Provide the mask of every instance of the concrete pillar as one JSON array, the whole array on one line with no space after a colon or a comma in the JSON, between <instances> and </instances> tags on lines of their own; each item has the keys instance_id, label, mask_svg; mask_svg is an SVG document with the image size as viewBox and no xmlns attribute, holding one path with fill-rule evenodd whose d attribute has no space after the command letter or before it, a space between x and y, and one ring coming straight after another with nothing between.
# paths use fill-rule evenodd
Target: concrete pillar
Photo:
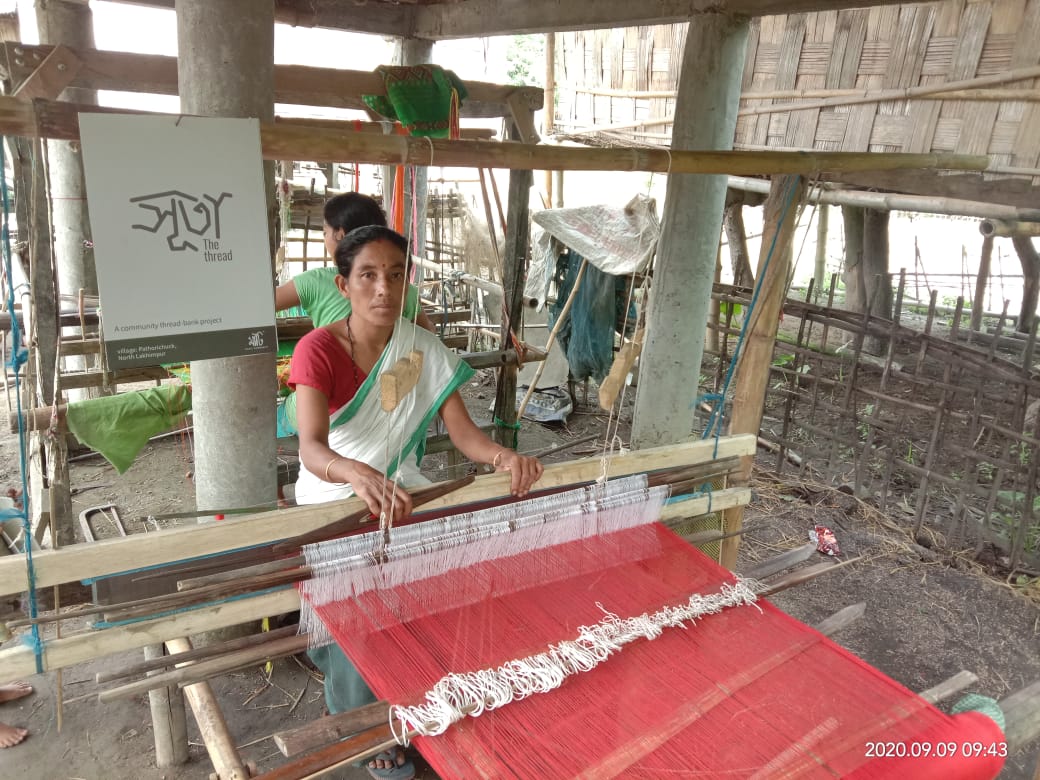
<instances>
[{"instance_id":1,"label":"concrete pillar","mask_svg":"<svg viewBox=\"0 0 1040 780\"><path fill-rule=\"evenodd\" d=\"M276 500L275 355L271 353L254 356L191 362L195 440L196 507L203 510L273 504ZM252 117L273 121L273 78L274 0L176 0L179 57L178 68L182 112L190 114L230 117ZM273 164L264 163L264 179L268 205L268 228L273 242L276 212ZM254 258L273 274L274 246L269 256Z\"/></svg>"},{"instance_id":2,"label":"concrete pillar","mask_svg":"<svg viewBox=\"0 0 1040 780\"><path fill-rule=\"evenodd\" d=\"M405 234L409 241L415 241L410 251L420 257L425 257L426 233L426 209L428 190L428 168L424 166L415 166L414 197L412 177L406 173L404 189L405 195ZM394 44L393 65L415 65L432 63L433 41L424 39L408 38L397 38ZM412 223L412 208L413 200L417 207L416 232L418 236L413 236Z\"/></svg>"},{"instance_id":3,"label":"concrete pillar","mask_svg":"<svg viewBox=\"0 0 1040 780\"><path fill-rule=\"evenodd\" d=\"M647 341L643 351L634 411L632 445L638 449L689 440L693 424L703 349L702 335L706 326L727 185L727 176L669 175L648 319ZM748 20L713 12L698 14L690 20L677 94L671 148L679 150L732 149L748 31Z\"/></svg>"},{"instance_id":4,"label":"concrete pillar","mask_svg":"<svg viewBox=\"0 0 1040 780\"><path fill-rule=\"evenodd\" d=\"M47 144L48 173L51 193L55 259L60 294L75 297L81 289L87 295L97 295L98 290L85 189L82 160L79 143L49 140ZM75 49L95 49L92 14L89 4L63 0L36 0L36 12L40 43L45 44L64 44ZM92 105L98 103L96 90L69 87L61 93L60 100ZM83 357L70 358L65 361L69 368L80 369L84 367ZM62 308L71 308L71 304L66 302Z\"/></svg>"}]
</instances>

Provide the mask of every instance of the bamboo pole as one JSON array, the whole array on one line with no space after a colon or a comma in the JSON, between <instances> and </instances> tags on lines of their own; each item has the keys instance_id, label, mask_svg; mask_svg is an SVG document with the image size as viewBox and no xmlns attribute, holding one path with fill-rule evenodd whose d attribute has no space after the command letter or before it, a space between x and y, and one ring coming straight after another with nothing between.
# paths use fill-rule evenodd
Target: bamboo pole
<instances>
[{"instance_id":1,"label":"bamboo pole","mask_svg":"<svg viewBox=\"0 0 1040 780\"><path fill-rule=\"evenodd\" d=\"M94 678L97 683L104 683L130 676L165 669L190 661L199 660L261 644L272 640L297 635L300 626L294 624L275 630L205 646L174 655L164 655L152 658L146 656L146 660L135 664L97 673Z\"/></svg>"},{"instance_id":2,"label":"bamboo pole","mask_svg":"<svg viewBox=\"0 0 1040 780\"><path fill-rule=\"evenodd\" d=\"M789 245L796 224L797 208L805 191L805 180L800 177L776 177L765 205L765 227L763 231L762 249L755 277L760 290L759 297L754 310L748 313L747 337L736 371L730 432L757 434L760 427L779 315L782 307L790 265ZM721 564L732 570L735 566L740 537L736 536L722 541ZM724 530L729 533L742 527L743 513L738 507L726 512ZM753 455L743 458L741 476L737 484L746 484L750 479L754 459Z\"/></svg>"},{"instance_id":3,"label":"bamboo pole","mask_svg":"<svg viewBox=\"0 0 1040 780\"><path fill-rule=\"evenodd\" d=\"M643 148L593 149L532 144L430 139L395 135L383 136L284 123L261 122L261 142L264 159L307 159L321 163L338 161L346 157L361 163L426 166L503 168L515 170L635 171L670 173L761 175L931 168L984 171L989 158L981 155L833 152L674 151ZM9 97L0 97L0 134L79 140L78 112L134 113L66 103L39 101L29 104Z\"/></svg>"},{"instance_id":4,"label":"bamboo pole","mask_svg":"<svg viewBox=\"0 0 1040 780\"><path fill-rule=\"evenodd\" d=\"M99 693L98 700L105 703L138 695L157 688L170 686L184 688L225 673L307 650L309 635L296 635L266 641L260 644L204 660L187 664L180 664L173 670L153 674L141 680L111 688Z\"/></svg>"},{"instance_id":5,"label":"bamboo pole","mask_svg":"<svg viewBox=\"0 0 1040 780\"><path fill-rule=\"evenodd\" d=\"M738 110L738 116L748 116L829 107L925 98L942 93L987 86L998 85L1040 77L1040 66L1032 66L989 76L900 89L881 90L873 93L866 92L857 96L843 96L790 104L777 104L769 106L746 107Z\"/></svg>"},{"instance_id":6,"label":"bamboo pole","mask_svg":"<svg viewBox=\"0 0 1040 780\"><path fill-rule=\"evenodd\" d=\"M979 228L983 236L990 237L1005 237L1026 236L1031 237L1040 236L1040 221L1027 221L1005 220L994 218L989 218L980 222Z\"/></svg>"},{"instance_id":7,"label":"bamboo pole","mask_svg":"<svg viewBox=\"0 0 1040 780\"><path fill-rule=\"evenodd\" d=\"M1040 208L1031 209L952 198L894 194L848 190L832 190L815 187L806 194L807 202L835 205L847 205L873 209L893 211L897 210L927 213L977 217L983 219L1035 222L1040 221ZM758 193L769 193L769 183L762 180L730 175L728 187Z\"/></svg>"}]
</instances>

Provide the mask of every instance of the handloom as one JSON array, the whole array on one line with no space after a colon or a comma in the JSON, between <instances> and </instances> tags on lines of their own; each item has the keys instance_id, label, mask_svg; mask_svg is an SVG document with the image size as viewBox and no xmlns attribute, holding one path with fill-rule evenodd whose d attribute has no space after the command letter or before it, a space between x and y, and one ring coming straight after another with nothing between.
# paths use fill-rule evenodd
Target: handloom
<instances>
[{"instance_id":1,"label":"handloom","mask_svg":"<svg viewBox=\"0 0 1040 780\"><path fill-rule=\"evenodd\" d=\"M464 514L395 531L389 546L380 533L308 546L304 552L316 578L301 585L304 625L339 642L378 696L395 704L389 717L401 743L410 738L441 777L725 777L994 777L1003 765L1002 733L995 722L974 712L950 717L810 629L756 598L753 584L741 582L657 522L666 489L648 488L638 477L540 499Z\"/></svg>"}]
</instances>

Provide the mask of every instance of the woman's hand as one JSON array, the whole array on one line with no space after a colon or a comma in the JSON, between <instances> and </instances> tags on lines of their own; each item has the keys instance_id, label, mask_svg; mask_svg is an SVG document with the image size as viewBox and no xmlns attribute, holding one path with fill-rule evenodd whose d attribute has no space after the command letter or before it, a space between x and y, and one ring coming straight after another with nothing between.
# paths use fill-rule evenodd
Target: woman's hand
<instances>
[{"instance_id":1,"label":"woman's hand","mask_svg":"<svg viewBox=\"0 0 1040 780\"><path fill-rule=\"evenodd\" d=\"M493 464L496 471L507 471L511 473L511 493L519 498L527 494L532 486L543 475L543 466L537 458L522 455L510 449L503 449L496 457Z\"/></svg>"},{"instance_id":2,"label":"woman's hand","mask_svg":"<svg viewBox=\"0 0 1040 780\"><path fill-rule=\"evenodd\" d=\"M408 493L375 469L362 462L344 459L347 466L341 467L347 479L357 496L364 500L374 517L380 518L384 511L391 514L391 522L395 523L409 516L412 511L412 500Z\"/></svg>"}]
</instances>

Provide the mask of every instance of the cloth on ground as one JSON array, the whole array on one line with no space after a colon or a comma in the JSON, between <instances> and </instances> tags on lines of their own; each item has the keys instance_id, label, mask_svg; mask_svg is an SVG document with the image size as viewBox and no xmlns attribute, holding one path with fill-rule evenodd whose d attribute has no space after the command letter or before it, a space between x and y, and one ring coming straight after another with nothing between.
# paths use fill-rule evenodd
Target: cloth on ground
<instances>
[{"instance_id":1,"label":"cloth on ground","mask_svg":"<svg viewBox=\"0 0 1040 780\"><path fill-rule=\"evenodd\" d=\"M66 415L68 427L81 443L99 452L122 474L128 469L149 438L170 428L192 408L190 388L182 384L169 384L155 388L69 403Z\"/></svg>"}]
</instances>

